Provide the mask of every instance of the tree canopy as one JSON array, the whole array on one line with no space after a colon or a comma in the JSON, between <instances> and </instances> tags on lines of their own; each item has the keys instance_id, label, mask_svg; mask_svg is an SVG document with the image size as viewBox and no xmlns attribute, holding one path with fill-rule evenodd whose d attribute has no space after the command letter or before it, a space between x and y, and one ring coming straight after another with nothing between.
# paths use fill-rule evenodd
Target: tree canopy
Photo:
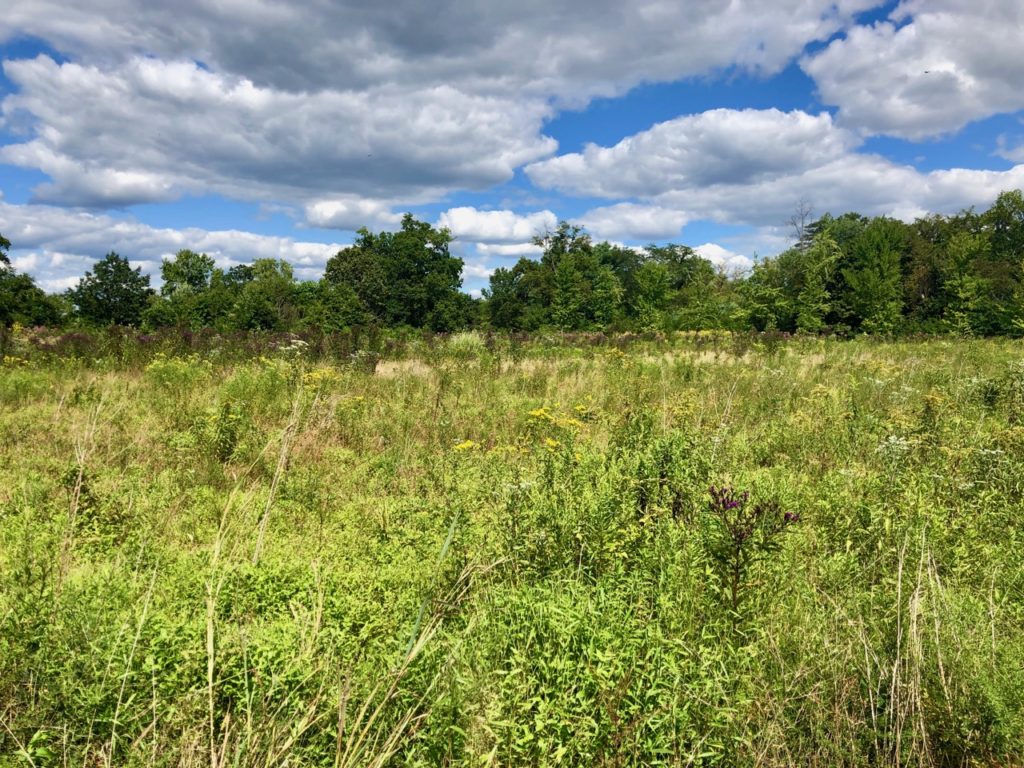
<instances>
[{"instance_id":1,"label":"tree canopy","mask_svg":"<svg viewBox=\"0 0 1024 768\"><path fill-rule=\"evenodd\" d=\"M140 268L131 268L129 260L111 251L103 258L96 262L92 270L87 272L75 287L69 290L67 294L79 318L87 324L97 326L110 325L137 326L141 324L142 316L152 294L149 276L142 273Z\"/></svg>"},{"instance_id":2,"label":"tree canopy","mask_svg":"<svg viewBox=\"0 0 1024 768\"><path fill-rule=\"evenodd\" d=\"M364 228L359 231L355 244L338 252L326 265L324 280L334 286L347 285L352 289L367 314L382 325L405 325L443 330L450 330L463 324L466 319L460 315L465 303L459 298L463 261L449 253L451 234L445 229L436 229L407 213L403 218L399 232L383 232L375 234Z\"/></svg>"},{"instance_id":3,"label":"tree canopy","mask_svg":"<svg viewBox=\"0 0 1024 768\"><path fill-rule=\"evenodd\" d=\"M477 326L513 331L731 329L889 334L913 330L978 335L1024 335L1024 195L1019 190L1001 193L987 211L925 216L912 222L850 213L811 219L808 203L793 217L794 245L771 258L759 259L746 274L731 274L683 244L652 244L642 249L595 241L579 226L565 222L533 239L541 254L494 268L481 300L461 292L463 261L451 253L452 234L406 214L397 232L360 230L353 244L331 256L320 281L298 281L290 264L274 258L220 269L209 255L184 249L161 263L159 293L149 288L149 278L114 252L103 258L66 295L71 315L10 265L8 240L0 236L0 322L110 324L199 328L336 331L361 325L400 326L446 331Z\"/></svg>"},{"instance_id":4,"label":"tree canopy","mask_svg":"<svg viewBox=\"0 0 1024 768\"><path fill-rule=\"evenodd\" d=\"M9 327L16 323L23 325L54 325L60 322L60 312L57 301L38 287L29 275L17 272L12 265L8 253L12 243L0 233L0 327Z\"/></svg>"}]
</instances>

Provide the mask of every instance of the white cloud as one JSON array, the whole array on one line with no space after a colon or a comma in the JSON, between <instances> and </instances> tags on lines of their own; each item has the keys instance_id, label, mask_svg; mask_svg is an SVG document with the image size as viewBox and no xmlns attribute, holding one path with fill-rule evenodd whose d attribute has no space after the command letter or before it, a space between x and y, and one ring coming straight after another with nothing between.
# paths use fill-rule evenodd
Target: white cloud
<instances>
[{"instance_id":1,"label":"white cloud","mask_svg":"<svg viewBox=\"0 0 1024 768\"><path fill-rule=\"evenodd\" d=\"M4 234L12 243L12 260L18 268L34 276L46 290L58 290L73 284L99 258L111 251L116 251L150 274L158 274L161 259L172 257L177 251L185 248L207 253L222 267L251 262L257 258L282 258L296 266L296 274L307 279L319 276L325 264L343 245L296 241L290 238L261 235L233 230L213 231L195 228L182 229L154 228L129 217L117 217L48 206L0 204L0 221L4 222Z\"/></svg>"},{"instance_id":2,"label":"white cloud","mask_svg":"<svg viewBox=\"0 0 1024 768\"><path fill-rule=\"evenodd\" d=\"M315 226L348 230L356 230L364 226L374 230L397 225L402 220L402 215L393 212L387 202L352 197L348 198L319 200L306 206L305 211L306 221Z\"/></svg>"},{"instance_id":3,"label":"white cloud","mask_svg":"<svg viewBox=\"0 0 1024 768\"><path fill-rule=\"evenodd\" d=\"M610 0L526 0L526 4L397 0L385 6L311 0L280 4L262 0L179 0L171 5L142 0L10 0L0 18L0 41L26 36L41 39L71 60L61 65L45 56L3 64L14 89L2 102L0 127L18 142L0 148L0 161L40 170L51 178L34 192L38 201L103 209L212 193L303 211L307 224L340 229L394 227L403 210L463 189L483 190L509 180L520 166L538 186L611 201L584 214L581 221L599 238L671 240L688 221L704 219L763 228L785 221L800 199L810 200L818 212L851 210L907 216L989 203L1002 188L1024 186L1024 165L1002 172L955 169L925 173L858 150L862 135L879 132L914 138L953 130L972 119L1024 107L1024 83L1018 75L1024 11L1019 0L904 0L886 23L850 28L852 16L881 0L711 0L614 2ZM809 41L830 39L838 31L841 37L800 61L839 116L772 110L716 110L669 120L608 147L592 146L558 157L543 127L558 109L625 92L636 85L733 71L772 75L800 55ZM558 225L555 214L451 208L439 220L484 260L539 254L530 237ZM174 252L175 235L110 216L95 236L85 219L37 252L41 267L104 241L143 249L138 258L159 258L159 247ZM286 238L245 241L256 235L185 230L189 238L223 236L225 253L299 248ZM1024 164L1020 148L1003 141L996 154ZM46 227L57 218L50 208L35 208ZM307 270L315 270L319 252L309 252ZM555 203L541 198L532 208L556 208ZM754 251L723 240L739 254Z\"/></svg>"},{"instance_id":4,"label":"white cloud","mask_svg":"<svg viewBox=\"0 0 1024 768\"><path fill-rule=\"evenodd\" d=\"M20 36L41 39L71 60L61 65L46 57L5 62L5 72L16 91L3 102L3 127L25 139L2 150L2 161L42 171L53 179L36 190L36 201L101 208L171 200L186 192L289 203L305 208L326 226L356 226L349 203L332 208L325 202L359 197L392 207L436 200L456 189L483 189L510 179L516 168L552 154L557 145L541 131L556 107L583 105L596 96L618 96L640 83L677 80L735 67L766 76L781 69L811 41L826 39L879 0L690 0L684 3L644 0L626 4L609 0L527 0L526 6L449 0L432 3L402 0L383 5L298 0L286 4L255 0L178 0L170 5L141 0L9 0L0 19L0 42Z\"/></svg>"},{"instance_id":5,"label":"white cloud","mask_svg":"<svg viewBox=\"0 0 1024 768\"><path fill-rule=\"evenodd\" d=\"M30 253L21 256L17 256L11 260L11 265L15 270L25 272L30 272L36 269L39 264L39 258L37 253Z\"/></svg>"},{"instance_id":6,"label":"white cloud","mask_svg":"<svg viewBox=\"0 0 1024 768\"><path fill-rule=\"evenodd\" d=\"M498 244L518 244L529 243L534 237L556 228L558 221L556 215L548 210L522 215L506 210L485 211L470 207L456 207L441 213L438 220L438 226L446 228L458 239L471 242Z\"/></svg>"},{"instance_id":7,"label":"white cloud","mask_svg":"<svg viewBox=\"0 0 1024 768\"><path fill-rule=\"evenodd\" d=\"M774 256L792 246L794 239L793 229L789 224L753 227L739 233L721 237L719 243L732 252L743 254L749 254L749 258L754 262L766 257Z\"/></svg>"},{"instance_id":8,"label":"white cloud","mask_svg":"<svg viewBox=\"0 0 1024 768\"><path fill-rule=\"evenodd\" d=\"M819 53L805 57L800 64L815 81L824 102L838 106L841 124L869 133L881 133L914 139L955 131L967 123L990 115L1024 109L1024 79L1020 78L1021 42L1024 38L1024 7L1019 0L904 0L887 21L854 28Z\"/></svg>"},{"instance_id":9,"label":"white cloud","mask_svg":"<svg viewBox=\"0 0 1024 768\"><path fill-rule=\"evenodd\" d=\"M60 293L68 289L75 287L79 283L80 277L70 276L65 276L38 280L37 284L41 289L48 293Z\"/></svg>"},{"instance_id":10,"label":"white cloud","mask_svg":"<svg viewBox=\"0 0 1024 768\"><path fill-rule=\"evenodd\" d=\"M479 262L466 262L463 268L462 274L463 278L475 279L488 279L494 271L495 267Z\"/></svg>"},{"instance_id":11,"label":"white cloud","mask_svg":"<svg viewBox=\"0 0 1024 768\"><path fill-rule=\"evenodd\" d=\"M601 239L617 238L653 241L677 238L687 220L686 215L678 210L668 209L656 206L626 203L618 204L592 209L580 217L580 221L590 233Z\"/></svg>"},{"instance_id":12,"label":"white cloud","mask_svg":"<svg viewBox=\"0 0 1024 768\"><path fill-rule=\"evenodd\" d=\"M247 78L259 85L297 93L336 89L362 90L384 81L428 87L446 83L466 92L515 94L577 102L595 95L616 95L643 81L673 80L734 66L769 74L782 68L812 40L825 40L848 23L854 13L879 4L879 0L732 0L689 0L682 2L639 0L626 4L612 0L530 0L515 4L468 2L464 0L394 0L386 6L313 0L273 3L263 0L179 0L169 5L146 0L9 0L0 21L0 40L21 34L41 38L78 58L111 67L137 55L202 61L214 71Z\"/></svg>"},{"instance_id":13,"label":"white cloud","mask_svg":"<svg viewBox=\"0 0 1024 768\"><path fill-rule=\"evenodd\" d=\"M1000 157L1015 163L1024 163L1024 143L1017 143L1013 146L1004 134L997 137L997 147L995 154Z\"/></svg>"},{"instance_id":14,"label":"white cloud","mask_svg":"<svg viewBox=\"0 0 1024 768\"><path fill-rule=\"evenodd\" d=\"M986 206L1003 190L1024 186L1024 164L1003 172L955 168L924 173L873 154L857 153L852 133L833 124L827 114L814 117L801 112L715 110L704 115L662 123L608 148L592 146L582 153L565 155L528 166L527 172L536 184L580 195L614 197L632 196L661 209L676 211L681 218L768 227L786 221L801 200L809 201L818 213L856 211L869 215L888 215L911 218L925 212L951 213L969 206ZM728 141L713 131L694 127L725 125ZM761 138L770 125L771 141Z\"/></svg>"},{"instance_id":15,"label":"white cloud","mask_svg":"<svg viewBox=\"0 0 1024 768\"><path fill-rule=\"evenodd\" d=\"M855 136L834 126L829 114L811 115L801 111L715 109L707 112L675 118L624 139L610 148L589 144L582 153L571 153L528 165L525 171L534 183L584 195L603 197L647 196L682 188L698 188L711 184L749 184L784 172L798 173L841 156L858 143Z\"/></svg>"},{"instance_id":16,"label":"white cloud","mask_svg":"<svg viewBox=\"0 0 1024 768\"><path fill-rule=\"evenodd\" d=\"M718 267L722 268L731 273L744 273L750 270L753 265L753 261L747 257L729 250L716 243L707 243L694 247L696 253Z\"/></svg>"},{"instance_id":17,"label":"white cloud","mask_svg":"<svg viewBox=\"0 0 1024 768\"><path fill-rule=\"evenodd\" d=\"M38 201L100 207L170 199L184 192L215 192L242 199L307 201L314 215L346 217L339 206L356 197L378 200L426 201L452 188L483 188L508 180L519 165L549 154L557 145L539 132L551 109L544 102L465 93L445 84L411 90L386 83L366 90L292 93L256 85L249 79L212 73L193 63L133 58L110 70L76 63L58 64L45 55L34 59L4 62L4 72L19 90L2 101L5 123L27 120L36 127L30 139L0 148L0 160L44 172L54 180L35 190Z\"/></svg>"}]
</instances>

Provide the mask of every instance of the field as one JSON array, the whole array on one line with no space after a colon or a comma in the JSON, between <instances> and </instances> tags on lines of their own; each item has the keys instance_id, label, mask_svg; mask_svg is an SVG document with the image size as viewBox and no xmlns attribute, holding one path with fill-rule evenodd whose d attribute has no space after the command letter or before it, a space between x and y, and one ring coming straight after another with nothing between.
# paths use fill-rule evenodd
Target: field
<instances>
[{"instance_id":1,"label":"field","mask_svg":"<svg viewBox=\"0 0 1024 768\"><path fill-rule=\"evenodd\" d=\"M142 361L48 356L12 347L0 377L0 766L713 765L1024 765L1024 356L1017 342L958 340L892 342L702 336L521 341L464 334L344 363L311 358L301 345L247 360L148 354Z\"/></svg>"}]
</instances>

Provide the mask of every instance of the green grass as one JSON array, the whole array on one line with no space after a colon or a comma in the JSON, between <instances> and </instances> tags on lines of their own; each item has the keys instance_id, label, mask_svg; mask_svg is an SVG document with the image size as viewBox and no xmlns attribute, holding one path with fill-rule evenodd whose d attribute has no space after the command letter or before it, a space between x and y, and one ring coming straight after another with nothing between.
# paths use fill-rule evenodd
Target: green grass
<instances>
[{"instance_id":1,"label":"green grass","mask_svg":"<svg viewBox=\"0 0 1024 768\"><path fill-rule=\"evenodd\" d=\"M373 366L339 366L282 357L231 363L158 357L145 368L10 355L0 378L0 766L699 765L1010 765L1024 763L1024 354L1011 341L705 343L690 336L613 346L487 343L463 334ZM748 490L764 516L746 539L711 504L711 485ZM800 521L775 526L786 511Z\"/></svg>"}]
</instances>

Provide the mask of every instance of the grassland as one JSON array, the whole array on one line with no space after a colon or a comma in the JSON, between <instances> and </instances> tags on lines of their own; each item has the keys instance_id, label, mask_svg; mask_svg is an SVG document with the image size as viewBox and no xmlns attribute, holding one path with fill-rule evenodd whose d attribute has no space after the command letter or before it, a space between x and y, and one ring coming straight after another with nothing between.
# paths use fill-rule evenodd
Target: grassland
<instances>
[{"instance_id":1,"label":"grassland","mask_svg":"<svg viewBox=\"0 0 1024 768\"><path fill-rule=\"evenodd\" d=\"M312 361L300 348L246 361L157 355L139 363L42 357L13 348L0 373L0 766L701 765L1024 765L1024 357L1018 342L955 340L899 343L672 338L596 344L516 343L463 335L366 366Z\"/></svg>"}]
</instances>

